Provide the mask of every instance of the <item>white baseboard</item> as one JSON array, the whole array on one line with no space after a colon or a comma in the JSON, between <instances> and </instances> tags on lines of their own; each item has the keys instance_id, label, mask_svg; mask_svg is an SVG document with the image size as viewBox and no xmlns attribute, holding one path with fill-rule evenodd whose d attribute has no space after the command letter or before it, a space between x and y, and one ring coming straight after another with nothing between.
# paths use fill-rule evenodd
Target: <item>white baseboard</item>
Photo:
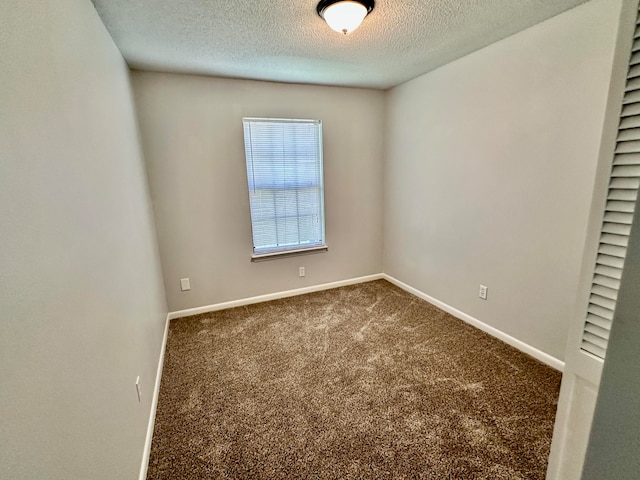
<instances>
[{"instance_id":1,"label":"white baseboard","mask_svg":"<svg viewBox=\"0 0 640 480\"><path fill-rule=\"evenodd\" d=\"M553 368L561 372L564 370L564 362L513 337L451 306L432 297L419 290L408 285L387 274L383 274L381 277L402 289L422 299L447 312L459 319L497 338L544 363Z\"/></svg>"},{"instance_id":2,"label":"white baseboard","mask_svg":"<svg viewBox=\"0 0 640 480\"><path fill-rule=\"evenodd\" d=\"M561 372L564 370L564 362L477 319L404 283L390 275L381 273L334 282L252 297L168 313L168 320L174 319L231 308L284 298L366 282L380 279L384 279L404 290L426 301L458 318L491 335ZM162 358L158 372L157 387L159 389L162 362ZM154 425L150 422L151 434ZM157 391L153 401L157 401ZM165 344L167 333L165 330ZM155 404L153 408L155 416ZM162 353L164 356L164 345ZM151 439L149 438L149 449Z\"/></svg>"},{"instance_id":3,"label":"white baseboard","mask_svg":"<svg viewBox=\"0 0 640 480\"><path fill-rule=\"evenodd\" d=\"M252 297L226 302L200 307L178 311L170 312L168 316L169 320L231 308L269 301L284 298L325 290L376 280L384 278L383 274L374 274L345 280L322 284L291 290L279 292Z\"/></svg>"},{"instance_id":4,"label":"white baseboard","mask_svg":"<svg viewBox=\"0 0 640 480\"><path fill-rule=\"evenodd\" d=\"M140 471L139 480L146 480L153 435L157 407L165 353L168 334L168 330L170 318L170 314L167 314L163 338L158 363L151 407L149 418L145 444L143 452L142 462Z\"/></svg>"}]
</instances>

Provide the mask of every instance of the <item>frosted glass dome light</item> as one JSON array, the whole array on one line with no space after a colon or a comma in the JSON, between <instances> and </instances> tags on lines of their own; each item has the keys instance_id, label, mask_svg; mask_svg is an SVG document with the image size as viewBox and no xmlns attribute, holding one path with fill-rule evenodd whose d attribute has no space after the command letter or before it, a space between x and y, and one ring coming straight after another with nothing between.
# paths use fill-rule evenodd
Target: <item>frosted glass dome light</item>
<instances>
[{"instance_id":1,"label":"frosted glass dome light","mask_svg":"<svg viewBox=\"0 0 640 480\"><path fill-rule=\"evenodd\" d=\"M352 32L359 27L362 22L369 12L373 9L374 1L346 1L342 0L326 1L320 1L317 7L318 13L334 31L345 34L345 35Z\"/></svg>"}]
</instances>

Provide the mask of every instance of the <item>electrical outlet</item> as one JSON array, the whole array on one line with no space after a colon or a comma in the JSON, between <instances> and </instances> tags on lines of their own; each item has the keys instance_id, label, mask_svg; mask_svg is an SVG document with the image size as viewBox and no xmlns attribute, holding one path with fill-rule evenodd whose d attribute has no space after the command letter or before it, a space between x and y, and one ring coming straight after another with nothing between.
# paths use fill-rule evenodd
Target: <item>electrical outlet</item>
<instances>
[{"instance_id":1,"label":"electrical outlet","mask_svg":"<svg viewBox=\"0 0 640 480\"><path fill-rule=\"evenodd\" d=\"M479 292L479 297L484 300L487 300L488 288L488 287L484 285L480 285Z\"/></svg>"},{"instance_id":2,"label":"electrical outlet","mask_svg":"<svg viewBox=\"0 0 640 480\"><path fill-rule=\"evenodd\" d=\"M191 290L190 281L190 279L188 278L182 278L181 280L180 278L181 291L187 291Z\"/></svg>"},{"instance_id":3,"label":"electrical outlet","mask_svg":"<svg viewBox=\"0 0 640 480\"><path fill-rule=\"evenodd\" d=\"M304 277L306 275L305 268L304 266L300 267L299 268L299 277Z\"/></svg>"},{"instance_id":4,"label":"electrical outlet","mask_svg":"<svg viewBox=\"0 0 640 480\"><path fill-rule=\"evenodd\" d=\"M136 389L137 393L138 401L141 402L142 390L140 382L140 376L137 376L135 386L136 384Z\"/></svg>"}]
</instances>

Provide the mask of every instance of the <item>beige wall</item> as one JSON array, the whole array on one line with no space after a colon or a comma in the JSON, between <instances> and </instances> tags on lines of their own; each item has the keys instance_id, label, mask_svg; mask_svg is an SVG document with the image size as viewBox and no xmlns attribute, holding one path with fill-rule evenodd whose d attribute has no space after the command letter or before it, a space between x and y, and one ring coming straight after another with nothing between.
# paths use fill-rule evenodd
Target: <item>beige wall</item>
<instances>
[{"instance_id":1,"label":"beige wall","mask_svg":"<svg viewBox=\"0 0 640 480\"><path fill-rule=\"evenodd\" d=\"M384 92L370 90L294 85L133 71L132 77L155 214L169 309L174 311L378 273L382 271L382 170L384 107ZM323 124L326 230L329 252L251 263L252 246L242 125L242 116L321 119ZM191 278L192 291L180 292L179 278ZM298 278L298 266L306 266L306 277Z\"/></svg>"},{"instance_id":2,"label":"beige wall","mask_svg":"<svg viewBox=\"0 0 640 480\"><path fill-rule=\"evenodd\" d=\"M575 297L601 137L621 0L594 0L389 91L388 97L387 146L385 159L384 272L558 359L562 359ZM489 285L488 302L478 299L479 284Z\"/></svg>"},{"instance_id":3,"label":"beige wall","mask_svg":"<svg viewBox=\"0 0 640 480\"><path fill-rule=\"evenodd\" d=\"M0 478L13 480L134 479L139 473L166 313L166 307L144 167L139 148L126 65L88 0L4 0L0 17L0 410ZM144 399L138 404L134 381L141 375Z\"/></svg>"}]
</instances>

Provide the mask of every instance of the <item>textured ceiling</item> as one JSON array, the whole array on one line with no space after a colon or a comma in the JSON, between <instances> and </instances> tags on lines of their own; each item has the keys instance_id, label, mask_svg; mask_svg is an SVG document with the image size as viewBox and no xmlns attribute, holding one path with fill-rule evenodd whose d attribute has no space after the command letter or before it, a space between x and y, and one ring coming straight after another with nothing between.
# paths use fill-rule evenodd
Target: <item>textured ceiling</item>
<instances>
[{"instance_id":1,"label":"textured ceiling","mask_svg":"<svg viewBox=\"0 0 640 480\"><path fill-rule=\"evenodd\" d=\"M332 31L316 13L317 0L93 0L101 17L130 66L136 69L191 73L287 82L368 87L385 89L403 82L585 2L585 0L376 0L376 6L357 31L345 36Z\"/></svg>"}]
</instances>

